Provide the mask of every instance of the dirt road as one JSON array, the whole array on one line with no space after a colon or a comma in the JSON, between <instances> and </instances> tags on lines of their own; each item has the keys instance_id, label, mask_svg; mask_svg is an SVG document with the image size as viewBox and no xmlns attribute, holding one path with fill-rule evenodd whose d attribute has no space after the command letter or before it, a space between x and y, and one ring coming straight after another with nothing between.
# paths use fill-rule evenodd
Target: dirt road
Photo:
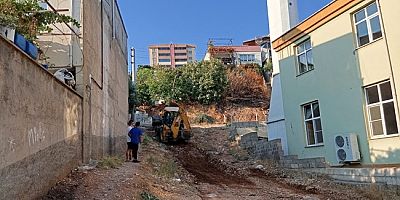
<instances>
[{"instance_id":1,"label":"dirt road","mask_svg":"<svg viewBox=\"0 0 400 200\"><path fill-rule=\"evenodd\" d=\"M124 162L118 169L109 169L77 170L51 190L43 199L172 199L249 199L253 200L260 199L375 199L375 196L382 196L379 190L372 194L363 188L334 183L326 178L309 175L294 171L287 171L279 169L271 161L259 161L251 159L248 155L227 141L227 128L220 127L212 128L194 128L194 138L189 144L168 146L150 140L141 146L141 163Z\"/></svg>"},{"instance_id":2,"label":"dirt road","mask_svg":"<svg viewBox=\"0 0 400 200\"><path fill-rule=\"evenodd\" d=\"M260 169L250 169L247 174L237 173L231 170L226 170L228 166L225 166L216 159L211 157L204 152L201 152L194 144L175 148L172 150L182 166L189 174L193 175L196 187L199 192L202 199L284 199L320 199L318 195L282 184L264 174Z\"/></svg>"}]
</instances>

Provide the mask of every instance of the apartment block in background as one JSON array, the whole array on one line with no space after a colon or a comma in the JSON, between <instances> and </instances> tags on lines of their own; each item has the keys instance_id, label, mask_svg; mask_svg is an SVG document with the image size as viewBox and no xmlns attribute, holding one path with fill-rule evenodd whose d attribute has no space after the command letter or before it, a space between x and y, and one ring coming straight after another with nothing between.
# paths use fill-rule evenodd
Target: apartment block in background
<instances>
[{"instance_id":1,"label":"apartment block in background","mask_svg":"<svg viewBox=\"0 0 400 200\"><path fill-rule=\"evenodd\" d=\"M171 67L175 68L176 67L180 67L190 62L196 61L195 56L195 48L197 48L193 45L187 44L162 44L160 45L152 45L149 47L149 51L150 65L153 66L157 65L162 66Z\"/></svg>"}]
</instances>

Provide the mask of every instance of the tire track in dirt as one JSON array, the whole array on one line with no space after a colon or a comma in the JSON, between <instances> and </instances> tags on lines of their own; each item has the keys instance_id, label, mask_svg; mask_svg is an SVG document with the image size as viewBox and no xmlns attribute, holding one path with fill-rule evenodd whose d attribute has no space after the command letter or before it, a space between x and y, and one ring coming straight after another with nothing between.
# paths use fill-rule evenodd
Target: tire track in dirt
<instances>
[{"instance_id":1,"label":"tire track in dirt","mask_svg":"<svg viewBox=\"0 0 400 200\"><path fill-rule=\"evenodd\" d=\"M249 169L249 174L240 176L227 172L227 167L217 162L216 159L205 153L194 144L190 143L191 144L173 146L169 148L183 168L193 175L196 181L201 184L199 192L203 194L203 199L213 199L208 197L218 194L217 198L222 198L230 196L228 199L235 195L227 191L231 190L242 191L241 194L236 194L236 196L244 199L263 198L261 197L270 198L297 199L321 199L320 195L307 191L303 189L280 182L274 177L270 177L260 170L254 169ZM218 187L215 188L210 190L204 184ZM217 188L224 188L223 191Z\"/></svg>"},{"instance_id":2,"label":"tire track in dirt","mask_svg":"<svg viewBox=\"0 0 400 200\"><path fill-rule=\"evenodd\" d=\"M199 142L194 138L191 143L171 146L167 149L174 154L176 159L187 172L194 176L194 180L199 183L199 192L204 195L205 198L210 195L219 194L217 198L224 198L225 195L232 196L227 191L235 191L236 195L235 198L239 197L244 199L251 198L249 199L264 197L275 199L276 198L291 199L326 199L323 194L320 194L316 191L311 191L299 186L288 184L273 174L267 174L262 170L250 168L245 169L240 172L233 166L228 166L223 162L219 162L219 160L224 158L208 153L207 146L208 142L204 143L204 141L210 141L206 139ZM197 134L212 135L217 135L215 134L208 134L201 129L196 129Z\"/></svg>"},{"instance_id":3,"label":"tire track in dirt","mask_svg":"<svg viewBox=\"0 0 400 200\"><path fill-rule=\"evenodd\" d=\"M214 185L244 185L242 184L251 185L255 185L250 181L249 181L243 177L238 176L229 174L224 170L225 166L219 165L212 160L210 156L206 155L199 150L195 145L191 144L184 145L178 145L171 149L180 164L190 173L195 176L196 181L202 183L206 183Z\"/></svg>"},{"instance_id":4,"label":"tire track in dirt","mask_svg":"<svg viewBox=\"0 0 400 200\"><path fill-rule=\"evenodd\" d=\"M307 195L314 194L318 195L318 192L313 190L307 190L305 186L303 187L299 185L290 185L280 180L279 179L279 178L275 176L271 176L266 174L262 170L258 169L249 169L250 173L250 175L254 178L260 178L264 179L268 181L272 184L277 186L294 192L300 194Z\"/></svg>"}]
</instances>

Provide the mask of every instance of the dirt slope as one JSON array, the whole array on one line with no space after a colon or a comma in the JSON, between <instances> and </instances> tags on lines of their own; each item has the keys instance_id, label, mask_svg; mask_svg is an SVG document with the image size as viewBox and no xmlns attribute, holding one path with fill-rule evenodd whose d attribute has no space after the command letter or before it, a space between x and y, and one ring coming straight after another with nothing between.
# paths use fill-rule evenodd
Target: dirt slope
<instances>
[{"instance_id":1,"label":"dirt slope","mask_svg":"<svg viewBox=\"0 0 400 200\"><path fill-rule=\"evenodd\" d=\"M381 190L368 186L353 186L335 183L323 176L310 175L295 171L288 171L280 169L270 161L259 161L251 159L247 154L226 140L227 136L227 127L216 127L202 128L198 127L193 129L194 137L188 145L166 145L151 141L142 146L140 158L141 163L126 162L117 169L97 169L86 171L75 171L51 190L43 199L142 199L152 194L160 199L174 200L186 199L301 199L399 199L395 190L385 189ZM154 133L148 132L149 136Z\"/></svg>"}]
</instances>

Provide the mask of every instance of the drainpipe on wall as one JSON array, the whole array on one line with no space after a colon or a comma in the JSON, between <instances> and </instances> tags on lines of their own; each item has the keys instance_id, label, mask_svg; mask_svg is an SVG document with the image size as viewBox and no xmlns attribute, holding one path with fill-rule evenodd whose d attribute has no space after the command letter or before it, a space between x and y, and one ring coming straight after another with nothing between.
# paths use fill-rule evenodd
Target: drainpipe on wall
<instances>
[{"instance_id":1,"label":"drainpipe on wall","mask_svg":"<svg viewBox=\"0 0 400 200\"><path fill-rule=\"evenodd\" d=\"M115 39L116 37L115 21L115 0L113 0L112 3L112 38Z\"/></svg>"},{"instance_id":2,"label":"drainpipe on wall","mask_svg":"<svg viewBox=\"0 0 400 200\"><path fill-rule=\"evenodd\" d=\"M69 61L70 63L69 65L72 69L73 65L73 38L72 38L73 36L71 35L70 43L69 48Z\"/></svg>"},{"instance_id":3,"label":"drainpipe on wall","mask_svg":"<svg viewBox=\"0 0 400 200\"><path fill-rule=\"evenodd\" d=\"M89 144L89 163L91 163L92 159L92 135L91 137L92 131L92 75L90 72L89 77L89 132L88 136Z\"/></svg>"},{"instance_id":4,"label":"drainpipe on wall","mask_svg":"<svg viewBox=\"0 0 400 200\"><path fill-rule=\"evenodd\" d=\"M92 81L98 86L100 90L103 90L104 80L104 62L103 58L104 54L104 44L103 39L104 41L104 36L103 29L104 31L103 18L103 0L100 0L100 9L101 9L100 13L101 25L100 31L101 47L100 46L101 54L101 83L99 83L96 79L92 77Z\"/></svg>"},{"instance_id":5,"label":"drainpipe on wall","mask_svg":"<svg viewBox=\"0 0 400 200\"><path fill-rule=\"evenodd\" d=\"M85 125L84 120L85 122L84 117L85 117L84 112L85 114L84 110L85 106L84 107L85 101L85 93L84 91L82 100L81 105L81 112L82 110L81 117L82 120L81 125L81 162L84 163L85 163L85 152L84 154L85 146Z\"/></svg>"},{"instance_id":6,"label":"drainpipe on wall","mask_svg":"<svg viewBox=\"0 0 400 200\"><path fill-rule=\"evenodd\" d=\"M400 113L400 110L398 100L400 99L398 99L396 83L394 73L392 61L390 52L389 45L387 38L386 31L385 27L384 22L380 0L378 0L378 6L381 17L381 21L382 25L383 33L386 46L386 50L388 54L389 63L391 74L393 81L392 80L394 90L393 90L395 98L397 103L395 105L397 109L397 113Z\"/></svg>"}]
</instances>

